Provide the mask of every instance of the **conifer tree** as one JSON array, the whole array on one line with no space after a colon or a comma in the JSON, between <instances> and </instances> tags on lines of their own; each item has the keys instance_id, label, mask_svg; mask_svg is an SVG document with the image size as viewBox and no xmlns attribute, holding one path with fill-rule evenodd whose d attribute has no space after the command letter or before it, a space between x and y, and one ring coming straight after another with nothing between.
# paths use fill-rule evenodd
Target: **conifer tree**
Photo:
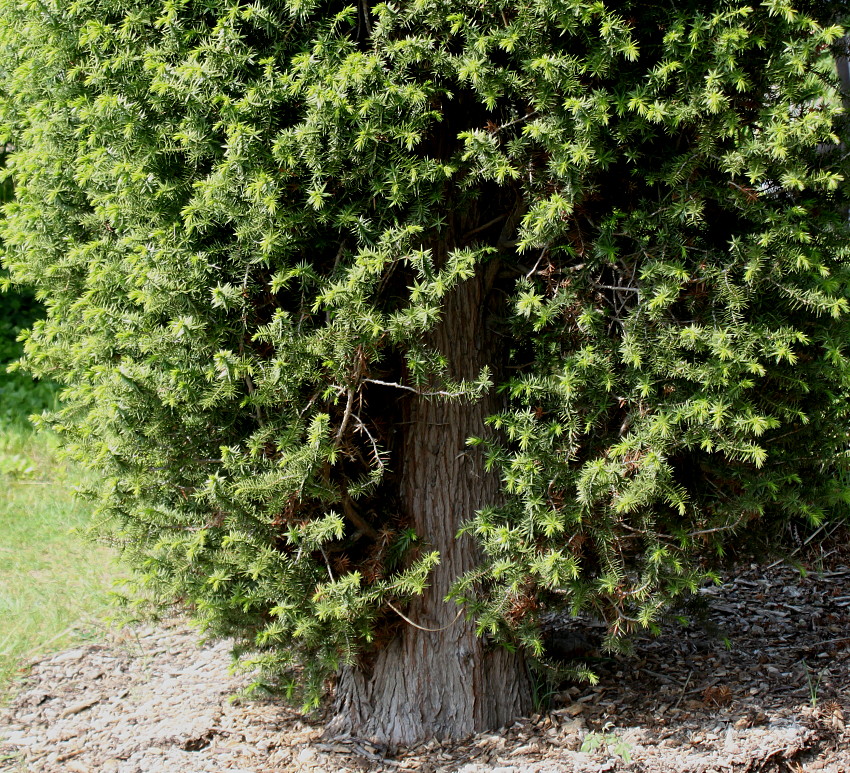
<instances>
[{"instance_id":1,"label":"conifer tree","mask_svg":"<svg viewBox=\"0 0 850 773\"><path fill-rule=\"evenodd\" d=\"M611 648L637 630L655 630L669 603L713 579L717 561L746 539L776 540L789 528L845 516L848 499L848 192L844 116L834 60L842 44L842 3L781 0L413 0L402 2L307 0L0 0L1 141L15 145L9 165L18 196L5 209L5 262L16 280L36 287L49 312L25 341L29 369L64 384L64 407L46 418L83 460L103 471L97 516L136 566L144 593L163 601L178 599L214 634L236 636L243 655L310 709L335 688L335 728L398 744L497 726L529 708L528 662L541 659L540 615L558 609L604 619Z\"/></svg>"}]
</instances>

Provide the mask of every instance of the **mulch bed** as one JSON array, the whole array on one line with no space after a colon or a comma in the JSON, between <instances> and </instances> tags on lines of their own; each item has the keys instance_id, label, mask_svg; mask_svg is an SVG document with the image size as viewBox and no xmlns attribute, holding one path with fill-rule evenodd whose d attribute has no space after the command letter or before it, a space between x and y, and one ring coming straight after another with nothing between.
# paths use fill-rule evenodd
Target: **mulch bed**
<instances>
[{"instance_id":1,"label":"mulch bed","mask_svg":"<svg viewBox=\"0 0 850 773\"><path fill-rule=\"evenodd\" d=\"M816 771L850 773L850 734L845 728L845 712L850 710L850 568L839 558L826 568L805 575L785 565L738 567L720 587L703 589L704 620L690 627L668 626L661 637L638 639L633 656L598 657L591 662L600 679L598 685L562 685L549 712L517 721L511 727L455 743L431 742L392 754L353 738L323 739L321 726L307 721L276 701L231 701L246 678L229 673L228 642L199 644L197 634L181 621L111 633L106 640L53 655L33 664L14 699L0 714L0 771L47 773L279 773L283 771L397 771L481 773L560 773L570 771L639 771L673 773Z\"/></svg>"}]
</instances>

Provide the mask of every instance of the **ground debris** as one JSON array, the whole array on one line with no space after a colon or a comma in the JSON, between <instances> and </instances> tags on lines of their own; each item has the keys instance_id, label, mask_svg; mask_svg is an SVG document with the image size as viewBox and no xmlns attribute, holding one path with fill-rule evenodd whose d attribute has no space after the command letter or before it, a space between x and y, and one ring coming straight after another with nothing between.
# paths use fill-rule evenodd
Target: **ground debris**
<instances>
[{"instance_id":1,"label":"ground debris","mask_svg":"<svg viewBox=\"0 0 850 773\"><path fill-rule=\"evenodd\" d=\"M751 566L739 567L721 586L702 589L702 617L687 628L670 626L659 639L639 639L632 657L595 654L590 664L600 677L598 685L562 685L549 711L461 742L430 742L392 753L355 737L323 738L322 731L277 701L229 701L245 680L229 673L229 642L199 645L197 634L179 620L112 634L110 640L53 655L36 663L10 705L0 711L0 771L45 773L261 773L416 771L420 773L555 773L619 771L654 773L850 773L850 735L845 727L850 684L850 568L841 565L804 577L786 566Z\"/></svg>"}]
</instances>

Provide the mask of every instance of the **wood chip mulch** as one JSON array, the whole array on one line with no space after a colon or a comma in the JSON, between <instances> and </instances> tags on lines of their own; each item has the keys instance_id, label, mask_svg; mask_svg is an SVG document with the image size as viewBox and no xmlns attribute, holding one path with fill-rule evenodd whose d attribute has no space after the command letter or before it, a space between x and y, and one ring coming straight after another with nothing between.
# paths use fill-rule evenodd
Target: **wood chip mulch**
<instances>
[{"instance_id":1,"label":"wood chip mulch","mask_svg":"<svg viewBox=\"0 0 850 773\"><path fill-rule=\"evenodd\" d=\"M786 566L740 566L720 587L703 589L706 611L700 625L666 627L662 637L638 639L633 656L595 657L590 663L600 678L598 685L561 685L548 712L519 720L510 727L455 743L430 742L412 749L388 751L351 738L323 739L321 729L275 701L231 701L246 678L229 673L228 642L199 644L197 634L180 621L112 633L103 641L52 655L32 664L11 704L0 710L0 771L43 773L237 773L416 771L420 773L541 773L635 771L651 773L788 772L850 773L850 733L844 726L850 706L850 567L837 561L827 569L803 575Z\"/></svg>"}]
</instances>

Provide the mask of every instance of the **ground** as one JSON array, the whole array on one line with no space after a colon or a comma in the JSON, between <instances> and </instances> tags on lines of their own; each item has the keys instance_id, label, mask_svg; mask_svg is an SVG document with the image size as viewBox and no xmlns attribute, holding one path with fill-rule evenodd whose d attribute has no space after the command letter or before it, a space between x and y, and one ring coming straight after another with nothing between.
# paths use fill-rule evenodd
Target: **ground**
<instances>
[{"instance_id":1,"label":"ground","mask_svg":"<svg viewBox=\"0 0 850 773\"><path fill-rule=\"evenodd\" d=\"M679 773L802 771L850 773L850 733L844 729L845 713L850 707L850 569L840 559L805 574L786 565L737 567L720 587L703 589L706 608L702 622L685 629L670 625L658 639L639 639L633 656L599 657L590 661L600 677L599 685L563 685L554 695L543 695L551 707L504 729L455 743L430 742L413 749L385 750L351 738L323 739L321 729L275 701L231 700L247 676L229 673L228 642L199 644L198 636L182 621L114 632L107 640L53 655L33 664L12 702L0 714L0 771L43 773L255 773L416 770L425 773L540 773L623 771Z\"/></svg>"}]
</instances>

